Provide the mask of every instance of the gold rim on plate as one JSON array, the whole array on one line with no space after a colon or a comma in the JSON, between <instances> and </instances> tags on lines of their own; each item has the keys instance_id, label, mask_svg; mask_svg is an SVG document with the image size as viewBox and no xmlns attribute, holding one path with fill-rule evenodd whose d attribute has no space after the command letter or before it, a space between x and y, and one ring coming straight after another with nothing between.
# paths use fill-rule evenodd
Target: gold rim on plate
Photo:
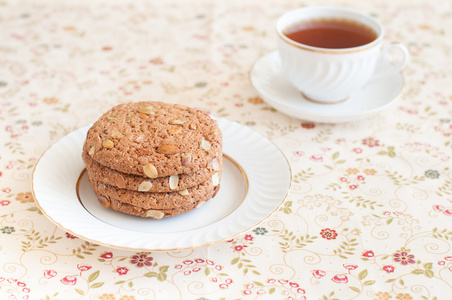
<instances>
[{"instance_id":1,"label":"gold rim on plate","mask_svg":"<svg viewBox=\"0 0 452 300\"><path fill-rule=\"evenodd\" d=\"M288 161L286 157L274 143L264 138L270 144L274 147L285 160L287 169L285 172L289 179L287 188L284 196L281 195L279 204L265 217L255 224L233 234L230 234L226 237L205 243L184 247L169 247L164 249L156 248L155 249L143 247L131 247L115 245L108 242L104 242L98 239L89 238L63 225L46 212L36 195L35 184L36 171L40 162L47 152L63 138L63 137L45 151L43 155L39 159L34 168L32 175L32 193L36 203L41 212L50 220L55 224L67 232L82 239L98 244L118 249L138 251L176 251L199 248L212 245L221 242L232 239L260 225L268 219L280 209L288 195L291 185L292 172ZM242 175L245 186L244 196L234 209L227 215L216 221L223 219L233 213L242 206L248 195L250 184L250 182L244 168L235 160L225 154L224 157L230 161L239 171ZM101 221L110 226L113 226L93 215L83 204L83 200L79 200L81 199L79 191L80 187L80 181L85 171L84 172L84 167L73 184L76 191L77 197L80 204L91 216ZM209 225L205 225L201 227L211 226ZM263 138L259 133L258 135ZM81 128L75 131L83 129Z\"/></svg>"}]
</instances>

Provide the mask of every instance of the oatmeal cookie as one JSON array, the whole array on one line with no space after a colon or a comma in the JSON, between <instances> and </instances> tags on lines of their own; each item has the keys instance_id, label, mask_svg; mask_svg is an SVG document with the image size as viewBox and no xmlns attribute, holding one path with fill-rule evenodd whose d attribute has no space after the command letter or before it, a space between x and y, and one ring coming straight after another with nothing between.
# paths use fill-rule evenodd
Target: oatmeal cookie
<instances>
[{"instance_id":1,"label":"oatmeal cookie","mask_svg":"<svg viewBox=\"0 0 452 300\"><path fill-rule=\"evenodd\" d=\"M222 155L222 135L216 121L200 110L181 105L158 102L133 102L115 106L98 119L88 131L83 151L89 154L93 160L104 166L123 173L137 175L151 178L164 177L179 174L190 174L200 169L207 168L212 159Z\"/></svg>"}]
</instances>

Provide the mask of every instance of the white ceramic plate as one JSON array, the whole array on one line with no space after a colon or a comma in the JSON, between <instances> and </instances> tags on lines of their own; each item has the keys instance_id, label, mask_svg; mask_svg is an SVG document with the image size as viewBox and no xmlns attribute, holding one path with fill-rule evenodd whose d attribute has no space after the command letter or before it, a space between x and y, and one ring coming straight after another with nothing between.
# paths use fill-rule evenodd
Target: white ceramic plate
<instances>
[{"instance_id":1,"label":"white ceramic plate","mask_svg":"<svg viewBox=\"0 0 452 300\"><path fill-rule=\"evenodd\" d=\"M291 173L289 165L285 157L277 147L268 140L245 126L224 119L216 118L223 135L224 168L219 193L202 207L178 216L157 220L126 215L100 206L84 171L84 164L81 158L81 149L90 125L81 128L67 135L58 141L45 152L35 167L32 180L34 197L41 211L53 222L65 230L81 238L112 247L137 250L158 251L175 250L205 246L234 237L256 226L269 217L278 209L284 200L290 187Z\"/></svg>"},{"instance_id":2,"label":"white ceramic plate","mask_svg":"<svg viewBox=\"0 0 452 300\"><path fill-rule=\"evenodd\" d=\"M342 102L334 104L322 104L307 100L282 74L280 68L280 60L278 51L273 51L260 58L253 66L250 72L250 81L265 102L281 112L296 118L314 122L331 123L337 123L354 121L368 117L377 113L392 104L402 90L404 85L404 80L400 71L390 65L390 64L382 59L377 67L376 73L384 69L388 70L385 75L374 78L363 88L352 95L346 100Z\"/></svg>"}]
</instances>

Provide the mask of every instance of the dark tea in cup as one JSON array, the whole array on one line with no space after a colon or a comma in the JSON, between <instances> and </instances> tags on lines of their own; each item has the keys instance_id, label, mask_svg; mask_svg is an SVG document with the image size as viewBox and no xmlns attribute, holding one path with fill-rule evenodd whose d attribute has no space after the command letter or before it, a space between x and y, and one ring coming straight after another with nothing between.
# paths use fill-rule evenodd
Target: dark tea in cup
<instances>
[{"instance_id":1,"label":"dark tea in cup","mask_svg":"<svg viewBox=\"0 0 452 300\"><path fill-rule=\"evenodd\" d=\"M313 47L335 49L352 48L368 44L375 40L378 36L375 31L363 24L349 20L341 19L312 19L314 20L304 21L293 25L284 30L284 35L296 42Z\"/></svg>"},{"instance_id":2,"label":"dark tea in cup","mask_svg":"<svg viewBox=\"0 0 452 300\"><path fill-rule=\"evenodd\" d=\"M302 7L283 14L276 22L276 31L278 35L278 48L281 73L306 99L322 103L335 103L346 100L354 93L361 89L376 76L384 76L385 72L395 68L399 70L408 62L409 54L405 46L395 43L382 47L384 29L378 20L356 11L337 7ZM400 51L403 57L399 64L391 63L389 54L392 49ZM389 64L388 68L376 70L384 59Z\"/></svg>"}]
</instances>

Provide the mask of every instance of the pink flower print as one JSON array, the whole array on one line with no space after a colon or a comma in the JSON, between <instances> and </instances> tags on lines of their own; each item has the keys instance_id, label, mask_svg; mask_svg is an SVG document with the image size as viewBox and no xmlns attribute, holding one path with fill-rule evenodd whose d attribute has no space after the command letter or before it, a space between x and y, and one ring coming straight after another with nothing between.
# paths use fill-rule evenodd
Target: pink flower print
<instances>
[{"instance_id":1,"label":"pink flower print","mask_svg":"<svg viewBox=\"0 0 452 300\"><path fill-rule=\"evenodd\" d=\"M357 179L361 181L365 180L364 176L360 175L356 177L358 178Z\"/></svg>"},{"instance_id":2,"label":"pink flower print","mask_svg":"<svg viewBox=\"0 0 452 300\"><path fill-rule=\"evenodd\" d=\"M443 258L448 261L452 261L452 256L448 256L446 257Z\"/></svg>"},{"instance_id":3,"label":"pink flower print","mask_svg":"<svg viewBox=\"0 0 452 300\"><path fill-rule=\"evenodd\" d=\"M348 187L352 190L356 189L357 187L358 189L358 185L351 185Z\"/></svg>"},{"instance_id":4,"label":"pink flower print","mask_svg":"<svg viewBox=\"0 0 452 300\"><path fill-rule=\"evenodd\" d=\"M371 250L369 250L365 252L362 254L362 256L367 257L374 257L374 252Z\"/></svg>"},{"instance_id":5,"label":"pink flower print","mask_svg":"<svg viewBox=\"0 0 452 300\"><path fill-rule=\"evenodd\" d=\"M300 288L298 288L297 291L297 293L301 294L305 294L305 290Z\"/></svg>"},{"instance_id":6,"label":"pink flower print","mask_svg":"<svg viewBox=\"0 0 452 300\"><path fill-rule=\"evenodd\" d=\"M113 253L111 252L105 252L99 256L102 258L107 259L111 259L113 257Z\"/></svg>"},{"instance_id":7,"label":"pink flower print","mask_svg":"<svg viewBox=\"0 0 452 300\"><path fill-rule=\"evenodd\" d=\"M81 272L87 271L91 269L93 267L89 265L82 265L78 264L77 267Z\"/></svg>"},{"instance_id":8,"label":"pink flower print","mask_svg":"<svg viewBox=\"0 0 452 300\"><path fill-rule=\"evenodd\" d=\"M384 267L383 265L383 270L387 272L387 273L391 273L394 272L395 269L396 268L390 265L385 265Z\"/></svg>"},{"instance_id":9,"label":"pink flower print","mask_svg":"<svg viewBox=\"0 0 452 300\"><path fill-rule=\"evenodd\" d=\"M324 238L328 240L335 239L338 235L334 229L325 228L320 231L320 235Z\"/></svg>"},{"instance_id":10,"label":"pink flower print","mask_svg":"<svg viewBox=\"0 0 452 300\"><path fill-rule=\"evenodd\" d=\"M298 284L294 282L289 282L289 285L292 287L299 287L299 284Z\"/></svg>"},{"instance_id":11,"label":"pink flower print","mask_svg":"<svg viewBox=\"0 0 452 300\"><path fill-rule=\"evenodd\" d=\"M195 259L195 262L198 263L203 263L206 262L202 259Z\"/></svg>"},{"instance_id":12,"label":"pink flower print","mask_svg":"<svg viewBox=\"0 0 452 300\"><path fill-rule=\"evenodd\" d=\"M337 283L347 283L348 281L348 277L344 274L338 274L334 276L331 280Z\"/></svg>"},{"instance_id":13,"label":"pink flower print","mask_svg":"<svg viewBox=\"0 0 452 300\"><path fill-rule=\"evenodd\" d=\"M190 265L193 264L193 261L191 260L186 260L182 262L186 265Z\"/></svg>"},{"instance_id":14,"label":"pink flower print","mask_svg":"<svg viewBox=\"0 0 452 300\"><path fill-rule=\"evenodd\" d=\"M244 295L248 295L252 294L252 291L250 290L243 290L242 293Z\"/></svg>"},{"instance_id":15,"label":"pink flower print","mask_svg":"<svg viewBox=\"0 0 452 300\"><path fill-rule=\"evenodd\" d=\"M60 280L63 284L68 285L75 285L77 281L77 278L74 276L69 275L67 276L66 276Z\"/></svg>"},{"instance_id":16,"label":"pink flower print","mask_svg":"<svg viewBox=\"0 0 452 300\"><path fill-rule=\"evenodd\" d=\"M115 271L120 275L126 275L128 273L129 269L126 267L118 267Z\"/></svg>"},{"instance_id":17,"label":"pink flower print","mask_svg":"<svg viewBox=\"0 0 452 300\"><path fill-rule=\"evenodd\" d=\"M151 266L153 258L151 257L149 257L145 254L142 254L138 255L133 255L131 258L130 263L135 265L140 268L146 266Z\"/></svg>"},{"instance_id":18,"label":"pink flower print","mask_svg":"<svg viewBox=\"0 0 452 300\"><path fill-rule=\"evenodd\" d=\"M50 279L56 276L57 274L58 273L54 270L44 270L44 274L45 278Z\"/></svg>"},{"instance_id":19,"label":"pink flower print","mask_svg":"<svg viewBox=\"0 0 452 300\"><path fill-rule=\"evenodd\" d=\"M293 151L294 155L300 157L304 155L304 152L302 151L294 151L294 153Z\"/></svg>"},{"instance_id":20,"label":"pink flower print","mask_svg":"<svg viewBox=\"0 0 452 300\"><path fill-rule=\"evenodd\" d=\"M317 278L318 279L319 279L325 276L326 274L326 272L322 270L313 270L311 271L313 275L313 276Z\"/></svg>"},{"instance_id":21,"label":"pink flower print","mask_svg":"<svg viewBox=\"0 0 452 300\"><path fill-rule=\"evenodd\" d=\"M354 148L353 151L354 152L357 154L361 154L363 150L361 149L363 148Z\"/></svg>"},{"instance_id":22,"label":"pink flower print","mask_svg":"<svg viewBox=\"0 0 452 300\"><path fill-rule=\"evenodd\" d=\"M323 160L323 159L322 155L316 154L314 155L313 155L309 158L312 160L318 162L322 162Z\"/></svg>"},{"instance_id":23,"label":"pink flower print","mask_svg":"<svg viewBox=\"0 0 452 300\"><path fill-rule=\"evenodd\" d=\"M269 279L268 278L267 283L275 283L276 281L276 279Z\"/></svg>"},{"instance_id":24,"label":"pink flower print","mask_svg":"<svg viewBox=\"0 0 452 300\"><path fill-rule=\"evenodd\" d=\"M441 157L441 161L445 162L449 160L451 157L447 155L445 155Z\"/></svg>"},{"instance_id":25,"label":"pink flower print","mask_svg":"<svg viewBox=\"0 0 452 300\"><path fill-rule=\"evenodd\" d=\"M401 264L405 266L409 264L414 264L415 262L414 258L416 257L412 254L408 254L408 252L404 251L400 252L397 252L393 254L393 261Z\"/></svg>"},{"instance_id":26,"label":"pink flower print","mask_svg":"<svg viewBox=\"0 0 452 300\"><path fill-rule=\"evenodd\" d=\"M254 238L252 235L248 234L245 235L245 240L250 241L252 241Z\"/></svg>"},{"instance_id":27,"label":"pink flower print","mask_svg":"<svg viewBox=\"0 0 452 300\"><path fill-rule=\"evenodd\" d=\"M343 267L347 269L349 272L350 274L350 271L354 270L359 267L357 265L347 264L343 264Z\"/></svg>"},{"instance_id":28,"label":"pink flower print","mask_svg":"<svg viewBox=\"0 0 452 300\"><path fill-rule=\"evenodd\" d=\"M379 146L379 140L377 140L372 137L367 137L369 138L366 138L362 140L362 144L368 146L368 147L372 147Z\"/></svg>"},{"instance_id":29,"label":"pink flower print","mask_svg":"<svg viewBox=\"0 0 452 300\"><path fill-rule=\"evenodd\" d=\"M452 216L452 209L446 209L448 210L444 210L443 213L444 215L448 216Z\"/></svg>"},{"instance_id":30,"label":"pink flower print","mask_svg":"<svg viewBox=\"0 0 452 300\"><path fill-rule=\"evenodd\" d=\"M72 239L77 239L77 237L67 232L65 233L67 238Z\"/></svg>"},{"instance_id":31,"label":"pink flower print","mask_svg":"<svg viewBox=\"0 0 452 300\"><path fill-rule=\"evenodd\" d=\"M234 247L234 250L237 251L241 251L246 247L248 246L246 245L238 245Z\"/></svg>"},{"instance_id":32,"label":"pink flower print","mask_svg":"<svg viewBox=\"0 0 452 300\"><path fill-rule=\"evenodd\" d=\"M439 260L438 265L445 265L445 261L440 261Z\"/></svg>"},{"instance_id":33,"label":"pink flower print","mask_svg":"<svg viewBox=\"0 0 452 300\"><path fill-rule=\"evenodd\" d=\"M2 200L1 202L0 200L0 205L5 206L9 205L10 203L10 201L8 200Z\"/></svg>"},{"instance_id":34,"label":"pink flower print","mask_svg":"<svg viewBox=\"0 0 452 300\"><path fill-rule=\"evenodd\" d=\"M405 109L405 111L409 114L417 115L418 113L418 111L417 110L409 109ZM425 84L423 81L422 84Z\"/></svg>"},{"instance_id":35,"label":"pink flower print","mask_svg":"<svg viewBox=\"0 0 452 300\"><path fill-rule=\"evenodd\" d=\"M349 180L345 177L341 177L340 180L342 182L346 182Z\"/></svg>"}]
</instances>

